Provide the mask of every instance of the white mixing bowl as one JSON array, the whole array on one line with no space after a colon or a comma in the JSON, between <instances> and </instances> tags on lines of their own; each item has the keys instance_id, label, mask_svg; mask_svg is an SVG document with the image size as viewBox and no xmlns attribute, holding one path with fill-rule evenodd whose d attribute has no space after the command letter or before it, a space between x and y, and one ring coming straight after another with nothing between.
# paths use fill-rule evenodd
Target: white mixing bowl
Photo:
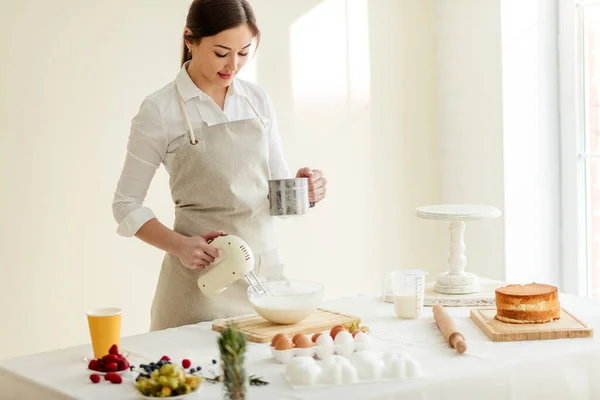
<instances>
[{"instance_id":1,"label":"white mixing bowl","mask_svg":"<svg viewBox=\"0 0 600 400\"><path fill-rule=\"evenodd\" d=\"M263 282L263 287L270 293L266 295L257 293L253 287L249 286L247 291L248 297L256 312L265 319L276 324L283 324L285 325L294 324L303 320L315 312L322 302L324 293L324 289L322 285L316 282L297 280L277 280Z\"/></svg>"}]
</instances>

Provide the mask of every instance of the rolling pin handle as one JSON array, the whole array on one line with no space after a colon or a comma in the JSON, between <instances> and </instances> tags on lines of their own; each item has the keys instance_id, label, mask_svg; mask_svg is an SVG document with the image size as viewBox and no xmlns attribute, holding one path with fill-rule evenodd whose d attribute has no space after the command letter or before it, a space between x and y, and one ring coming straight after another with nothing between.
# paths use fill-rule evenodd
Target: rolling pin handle
<instances>
[{"instance_id":1,"label":"rolling pin handle","mask_svg":"<svg viewBox=\"0 0 600 400\"><path fill-rule=\"evenodd\" d=\"M467 348L464 336L460 333L459 332L455 332L450 335L450 336L448 340L449 344L452 348L456 349L459 354L463 354L466 350Z\"/></svg>"}]
</instances>

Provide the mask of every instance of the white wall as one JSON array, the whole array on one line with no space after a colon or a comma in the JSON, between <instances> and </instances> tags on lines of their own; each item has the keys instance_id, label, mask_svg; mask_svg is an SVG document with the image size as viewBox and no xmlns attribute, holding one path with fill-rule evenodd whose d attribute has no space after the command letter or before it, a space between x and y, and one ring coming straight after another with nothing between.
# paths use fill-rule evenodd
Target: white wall
<instances>
[{"instance_id":1,"label":"white wall","mask_svg":"<svg viewBox=\"0 0 600 400\"><path fill-rule=\"evenodd\" d=\"M438 55L438 117L442 178L442 200L447 203L469 203L478 202L495 206L504 211L501 219L467 223L466 240L467 271L513 283L537 281L559 285L560 255L560 194L557 76L557 27L556 0L436 0L436 32Z\"/></svg>"},{"instance_id":2,"label":"white wall","mask_svg":"<svg viewBox=\"0 0 600 400\"><path fill-rule=\"evenodd\" d=\"M506 238L506 280L513 282L528 282L535 281L558 285L563 292L565 288L559 278L561 266L560 179L558 85L558 59L557 2L545 0L503 0L502 7L503 123L504 127L504 161L505 179L504 183Z\"/></svg>"},{"instance_id":3,"label":"white wall","mask_svg":"<svg viewBox=\"0 0 600 400\"><path fill-rule=\"evenodd\" d=\"M442 202L447 203L489 204L504 211L504 173L503 150L501 44L500 0L436 0L436 36L438 56L438 111L439 140L442 174ZM496 279L504 279L504 217L500 219L468 222L466 226L465 237L467 264L466 271Z\"/></svg>"},{"instance_id":4,"label":"white wall","mask_svg":"<svg viewBox=\"0 0 600 400\"><path fill-rule=\"evenodd\" d=\"M1 4L0 23L6 33L0 37L0 138L3 152L0 176L3 192L0 217L3 222L0 307L4 323L0 332L0 359L88 342L85 309L100 306L118 306L124 308L123 336L147 331L149 310L163 254L134 239L117 237L110 204L124 156L130 121L144 96L172 80L179 68L180 39L189 0L105 2L31 0ZM434 10L433 1L393 1L339 0L287 2L276 0L253 0L264 35L258 56L246 74L268 89L275 100L286 150L292 168L308 165L324 169L329 180L329 199L303 219L278 222L288 273L294 277L319 280L325 284L328 296L380 289L383 273L396 268L421 267L433 271L442 268L444 249L440 226L417 220L411 213L415 206L440 202L441 167L434 151L437 145ZM165 223L172 223L172 209L165 172L160 169L150 189L147 202ZM324 37L326 23L331 33Z\"/></svg>"}]
</instances>

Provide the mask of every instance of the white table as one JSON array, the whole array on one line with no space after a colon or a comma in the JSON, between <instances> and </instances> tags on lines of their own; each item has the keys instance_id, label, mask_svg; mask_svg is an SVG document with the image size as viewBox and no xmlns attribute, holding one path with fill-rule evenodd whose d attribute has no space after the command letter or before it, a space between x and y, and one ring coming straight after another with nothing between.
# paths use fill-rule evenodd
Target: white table
<instances>
[{"instance_id":1,"label":"white table","mask_svg":"<svg viewBox=\"0 0 600 400\"><path fill-rule=\"evenodd\" d=\"M381 295L359 296L328 301L327 307L361 316L379 345L386 348L403 348L421 362L425 377L420 379L390 383L364 384L323 389L292 390L282 377L283 365L273 362L267 345L250 344L247 355L248 361L247 372L262 376L272 384L265 387L249 387L248 399L370 399L374 400L395 399L411 400L478 399L526 400L537 399L600 399L600 338L495 343L489 340L469 318L469 307L447 308L465 337L469 348L466 355L457 355L444 341L432 318L431 308L427 307L422 317L416 320L400 320L395 317L392 304L381 302ZM95 386L88 380L89 373L81 357L91 354L91 346L79 346L0 362L0 399L134 399L136 394L129 378L119 386L104 382ZM218 334L211 331L209 322L163 331L122 338L122 347L131 351L131 361L137 364L149 356L156 359L166 353L178 361L187 356L194 362L204 361L203 365L218 357L216 342ZM595 329L600 329L600 302L561 294L562 305ZM206 384L205 389L192 399L222 399L222 385Z\"/></svg>"}]
</instances>

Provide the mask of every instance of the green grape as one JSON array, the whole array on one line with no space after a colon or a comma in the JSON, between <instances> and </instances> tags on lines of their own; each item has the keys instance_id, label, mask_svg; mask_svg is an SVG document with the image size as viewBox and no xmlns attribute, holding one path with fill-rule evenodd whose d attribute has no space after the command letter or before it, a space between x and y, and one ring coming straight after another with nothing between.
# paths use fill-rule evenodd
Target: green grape
<instances>
[{"instance_id":1,"label":"green grape","mask_svg":"<svg viewBox=\"0 0 600 400\"><path fill-rule=\"evenodd\" d=\"M192 393L196 390L204 379L200 376L191 375L187 375L184 369L175 364L164 364L158 369L152 371L149 378L143 377L139 377L135 383L138 391L145 396L149 397L164 398Z\"/></svg>"},{"instance_id":2,"label":"green grape","mask_svg":"<svg viewBox=\"0 0 600 400\"><path fill-rule=\"evenodd\" d=\"M170 376L175 372L177 372L175 368L175 365L171 364L164 364L160 369L160 375L166 376Z\"/></svg>"},{"instance_id":3,"label":"green grape","mask_svg":"<svg viewBox=\"0 0 600 400\"><path fill-rule=\"evenodd\" d=\"M168 386L172 389L176 389L179 385L179 380L175 378L169 378L168 381Z\"/></svg>"}]
</instances>

